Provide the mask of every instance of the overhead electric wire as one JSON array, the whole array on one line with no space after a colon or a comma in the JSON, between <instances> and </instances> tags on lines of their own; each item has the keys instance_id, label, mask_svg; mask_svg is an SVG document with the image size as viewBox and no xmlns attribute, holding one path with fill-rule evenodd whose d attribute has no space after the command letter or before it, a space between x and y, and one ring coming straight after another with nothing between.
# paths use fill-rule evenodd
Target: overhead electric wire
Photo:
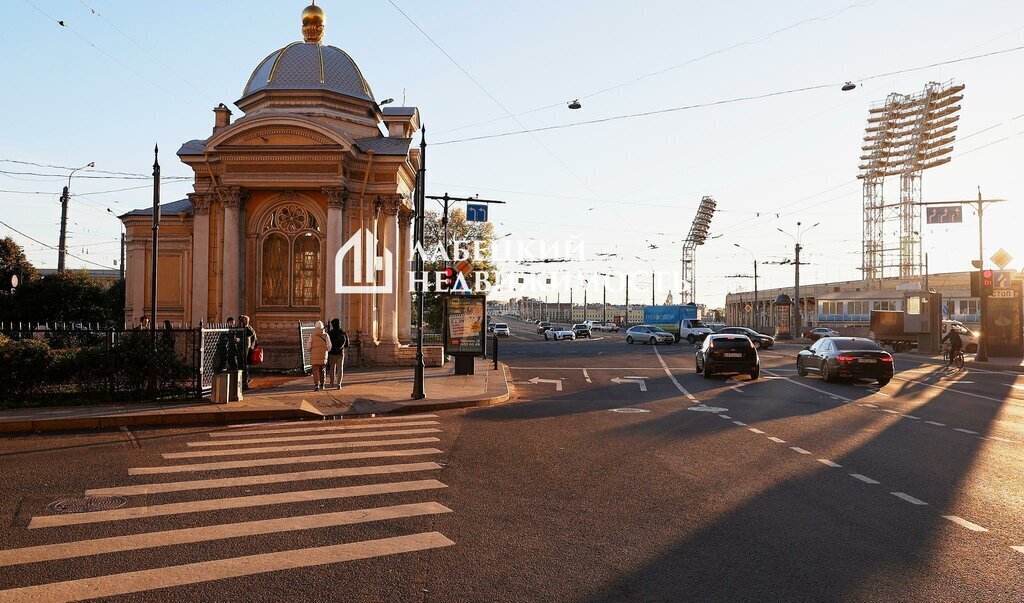
<instances>
[{"instance_id":1,"label":"overhead electric wire","mask_svg":"<svg viewBox=\"0 0 1024 603\"><path fill-rule=\"evenodd\" d=\"M138 175L140 176L119 176L79 174L74 177L80 179L122 180L141 180L152 179L152 176ZM47 177L66 178L68 175L58 174L47 174L31 172L24 172L0 170L0 174L11 175L21 175ZM160 180L178 181L185 180L191 180L191 177L181 176L165 176Z\"/></svg>"},{"instance_id":2,"label":"overhead electric wire","mask_svg":"<svg viewBox=\"0 0 1024 603\"><path fill-rule=\"evenodd\" d=\"M0 225L1 225L18 234L28 239L49 249L59 251L58 247L50 245L31 236L15 228L9 224L1 220L0 221ZM65 255L79 260L86 263L105 269L112 270L116 270L117 268L96 263L80 257L65 250Z\"/></svg>"},{"instance_id":3,"label":"overhead electric wire","mask_svg":"<svg viewBox=\"0 0 1024 603\"><path fill-rule=\"evenodd\" d=\"M55 165L11 159L0 159L0 163L13 163L23 165L71 171L81 169L77 167ZM113 175L133 176L151 178L151 174L132 172L128 172L101 170L93 168L89 168L90 173ZM168 178L191 178L184 176L168 176Z\"/></svg>"},{"instance_id":4,"label":"overhead electric wire","mask_svg":"<svg viewBox=\"0 0 1024 603\"><path fill-rule=\"evenodd\" d=\"M649 111L619 115L583 121L532 128L525 128L521 130L442 141L432 143L436 146L507 137L511 136L556 130L663 114L764 99L773 97L800 93L841 86L842 82L807 86L755 95L751 95ZM850 81L863 82L890 76L999 55L1024 50L1024 45L1011 48L909 68L855 79Z\"/></svg>"},{"instance_id":5,"label":"overhead electric wire","mask_svg":"<svg viewBox=\"0 0 1024 603\"><path fill-rule=\"evenodd\" d=\"M643 80L670 72L711 57L737 48L762 42L778 34L811 22L829 20L851 9L863 7L876 3L880 0L867 0L867 1L849 5L831 13L808 18L752 39L734 44L690 59L678 64L639 76L633 79L593 92L578 97L577 99L588 99L615 90L638 83ZM529 110L515 115L521 116L548 109L564 106L573 99L569 99ZM456 131L507 119L507 115L482 122L462 126L445 131L444 133Z\"/></svg>"}]
</instances>

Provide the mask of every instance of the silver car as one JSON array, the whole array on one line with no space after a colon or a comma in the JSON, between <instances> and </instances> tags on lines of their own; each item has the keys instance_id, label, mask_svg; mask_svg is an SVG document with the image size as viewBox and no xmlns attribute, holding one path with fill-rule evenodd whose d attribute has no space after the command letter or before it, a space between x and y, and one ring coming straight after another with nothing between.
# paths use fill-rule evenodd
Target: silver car
<instances>
[{"instance_id":1,"label":"silver car","mask_svg":"<svg viewBox=\"0 0 1024 603\"><path fill-rule=\"evenodd\" d=\"M635 342L641 342L655 345L661 343L673 344L675 340L674 335L656 326L644 325L639 325L629 328L626 332L626 340L627 344L631 344Z\"/></svg>"},{"instance_id":2,"label":"silver car","mask_svg":"<svg viewBox=\"0 0 1024 603\"><path fill-rule=\"evenodd\" d=\"M493 326L493 335L501 337L509 337L511 332L507 323L495 323Z\"/></svg>"}]
</instances>

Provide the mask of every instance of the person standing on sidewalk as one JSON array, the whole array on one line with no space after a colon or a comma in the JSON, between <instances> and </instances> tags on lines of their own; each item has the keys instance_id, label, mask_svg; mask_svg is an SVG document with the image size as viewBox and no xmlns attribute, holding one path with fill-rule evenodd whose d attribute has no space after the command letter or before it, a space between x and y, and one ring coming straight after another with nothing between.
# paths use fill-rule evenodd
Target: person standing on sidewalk
<instances>
[{"instance_id":1,"label":"person standing on sidewalk","mask_svg":"<svg viewBox=\"0 0 1024 603\"><path fill-rule=\"evenodd\" d=\"M243 390L248 390L250 386L251 381L248 368L249 364L249 355L257 348L258 340L254 329L250 323L250 317L246 315L241 315L239 321L242 332L241 337L242 341L241 350L241 356L240 360L243 373Z\"/></svg>"},{"instance_id":2,"label":"person standing on sidewalk","mask_svg":"<svg viewBox=\"0 0 1024 603\"><path fill-rule=\"evenodd\" d=\"M340 320L336 318L331 320L331 327L328 333L331 343L331 347L328 357L328 366L327 370L331 386L340 390L344 376L344 367L346 350L349 344L348 335L340 328Z\"/></svg>"},{"instance_id":3,"label":"person standing on sidewalk","mask_svg":"<svg viewBox=\"0 0 1024 603\"><path fill-rule=\"evenodd\" d=\"M322 321L317 321L314 326L314 330L310 337L310 354L315 386L314 391L319 391L324 389L326 367L328 360L328 355L331 348L330 338L324 330L324 325Z\"/></svg>"}]
</instances>

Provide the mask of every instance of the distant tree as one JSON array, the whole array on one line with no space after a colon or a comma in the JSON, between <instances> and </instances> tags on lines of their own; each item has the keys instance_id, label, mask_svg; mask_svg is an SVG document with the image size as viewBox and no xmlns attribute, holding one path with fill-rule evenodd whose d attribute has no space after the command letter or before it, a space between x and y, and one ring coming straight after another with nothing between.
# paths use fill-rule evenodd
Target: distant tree
<instances>
[{"instance_id":1,"label":"distant tree","mask_svg":"<svg viewBox=\"0 0 1024 603\"><path fill-rule=\"evenodd\" d=\"M4 279L0 283L0 287L5 288L9 287L11 275L18 275L20 280L24 282L35 280L38 276L37 270L27 259L21 247L10 237L0 238L0 278Z\"/></svg>"},{"instance_id":2,"label":"distant tree","mask_svg":"<svg viewBox=\"0 0 1024 603\"><path fill-rule=\"evenodd\" d=\"M18 288L11 298L10 315L5 320L40 322L66 321L71 322L104 322L124 320L119 316L112 316L108 287L97 281L90 278L86 270L51 274L31 281ZM120 312L123 316L123 300Z\"/></svg>"}]
</instances>

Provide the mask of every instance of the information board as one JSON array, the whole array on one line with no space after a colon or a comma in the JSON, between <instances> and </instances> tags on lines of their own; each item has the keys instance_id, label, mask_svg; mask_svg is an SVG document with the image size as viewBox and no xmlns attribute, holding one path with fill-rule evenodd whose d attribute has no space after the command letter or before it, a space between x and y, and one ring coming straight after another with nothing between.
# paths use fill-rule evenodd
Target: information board
<instances>
[{"instance_id":1,"label":"information board","mask_svg":"<svg viewBox=\"0 0 1024 603\"><path fill-rule=\"evenodd\" d=\"M485 319L486 297L481 295L446 296L446 313L448 324L447 354L480 355L484 354L485 336Z\"/></svg>"}]
</instances>

